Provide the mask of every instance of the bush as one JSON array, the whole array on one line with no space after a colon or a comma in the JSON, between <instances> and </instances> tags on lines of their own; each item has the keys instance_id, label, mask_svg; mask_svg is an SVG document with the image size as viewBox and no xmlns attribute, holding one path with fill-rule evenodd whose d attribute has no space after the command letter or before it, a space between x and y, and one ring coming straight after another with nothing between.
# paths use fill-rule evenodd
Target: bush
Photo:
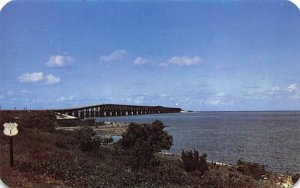
<instances>
[{"instance_id":1,"label":"bush","mask_svg":"<svg viewBox=\"0 0 300 188\"><path fill-rule=\"evenodd\" d=\"M65 142L61 141L56 141L55 144L58 148L64 149L68 150L69 148L67 144Z\"/></svg>"},{"instance_id":2,"label":"bush","mask_svg":"<svg viewBox=\"0 0 300 188\"><path fill-rule=\"evenodd\" d=\"M81 125L82 121L79 119L69 119L65 120L61 120L57 121L59 127L76 127Z\"/></svg>"},{"instance_id":3,"label":"bush","mask_svg":"<svg viewBox=\"0 0 300 188\"><path fill-rule=\"evenodd\" d=\"M101 139L101 145L103 142L104 145L108 145L108 144L113 142L113 138L111 137L107 138L107 137Z\"/></svg>"},{"instance_id":4,"label":"bush","mask_svg":"<svg viewBox=\"0 0 300 188\"><path fill-rule=\"evenodd\" d=\"M141 124L131 123L128 128L126 133L123 134L121 139L118 142L119 145L130 152L133 158L131 161L132 166L135 168L143 167L147 167L152 165L159 164L155 158L154 153L162 150L163 149L170 149L173 141L172 136L167 133L168 132L163 131L164 127L163 123L157 120L150 124Z\"/></svg>"},{"instance_id":5,"label":"bush","mask_svg":"<svg viewBox=\"0 0 300 188\"><path fill-rule=\"evenodd\" d=\"M292 181L294 184L299 180L300 176L300 174L294 174L292 177Z\"/></svg>"},{"instance_id":6,"label":"bush","mask_svg":"<svg viewBox=\"0 0 300 188\"><path fill-rule=\"evenodd\" d=\"M102 144L107 145L113 141L113 140L111 137L107 138L103 138L100 136L96 135L96 134L91 127L85 126L84 126L75 134L78 136L76 136L80 144L80 149L85 152L90 151L97 151Z\"/></svg>"},{"instance_id":7,"label":"bush","mask_svg":"<svg viewBox=\"0 0 300 188\"><path fill-rule=\"evenodd\" d=\"M95 126L96 124L96 120L94 119L85 119L87 120L83 120L82 123L87 126Z\"/></svg>"},{"instance_id":8,"label":"bush","mask_svg":"<svg viewBox=\"0 0 300 188\"><path fill-rule=\"evenodd\" d=\"M88 151L92 151L94 148L93 140L92 137L96 135L96 134L91 127L85 126L79 130L77 134L77 138L80 144L80 149L85 152Z\"/></svg>"},{"instance_id":9,"label":"bush","mask_svg":"<svg viewBox=\"0 0 300 188\"><path fill-rule=\"evenodd\" d=\"M199 152L196 150L190 151L186 151L182 150L182 153L181 158L183 162L183 167L187 173L188 172L197 171L202 175L208 170L208 165L206 159L207 155L205 153L199 157Z\"/></svg>"},{"instance_id":10,"label":"bush","mask_svg":"<svg viewBox=\"0 0 300 188\"><path fill-rule=\"evenodd\" d=\"M0 124L2 124L6 122L15 122L19 124L18 129L21 130L24 128L37 128L40 130L47 132L53 132L56 124L56 118L54 112L48 111L25 111L23 112L1 112L0 115Z\"/></svg>"},{"instance_id":11,"label":"bush","mask_svg":"<svg viewBox=\"0 0 300 188\"><path fill-rule=\"evenodd\" d=\"M257 180L261 178L263 176L261 175L265 175L267 172L264 165L261 165L257 163L246 162L239 160L238 160L236 165L237 171L241 172L242 174L251 176L255 179Z\"/></svg>"}]
</instances>

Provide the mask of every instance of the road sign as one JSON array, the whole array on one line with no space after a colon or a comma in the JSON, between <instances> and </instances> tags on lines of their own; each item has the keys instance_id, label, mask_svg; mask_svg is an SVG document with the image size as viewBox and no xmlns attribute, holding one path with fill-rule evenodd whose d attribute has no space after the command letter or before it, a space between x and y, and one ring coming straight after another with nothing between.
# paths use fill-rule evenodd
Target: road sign
<instances>
[{"instance_id":1,"label":"road sign","mask_svg":"<svg viewBox=\"0 0 300 188\"><path fill-rule=\"evenodd\" d=\"M9 122L11 123L5 123L3 124L4 128L3 132L5 135L10 137L10 143L9 141L10 145L10 165L12 168L14 163L13 156L13 136L17 135L18 134L18 130L17 128L18 124L17 123L13 123Z\"/></svg>"},{"instance_id":2,"label":"road sign","mask_svg":"<svg viewBox=\"0 0 300 188\"><path fill-rule=\"evenodd\" d=\"M3 124L4 128L3 133L7 136L14 136L18 134L18 130L17 128L18 124L17 123L13 123L9 122L11 123L5 123Z\"/></svg>"}]
</instances>

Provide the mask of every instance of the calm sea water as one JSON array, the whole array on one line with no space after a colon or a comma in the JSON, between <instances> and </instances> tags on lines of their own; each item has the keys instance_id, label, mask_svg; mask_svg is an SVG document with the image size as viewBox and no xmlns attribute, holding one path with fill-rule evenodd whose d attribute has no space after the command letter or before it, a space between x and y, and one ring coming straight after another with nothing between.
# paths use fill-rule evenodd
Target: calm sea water
<instances>
[{"instance_id":1,"label":"calm sea water","mask_svg":"<svg viewBox=\"0 0 300 188\"><path fill-rule=\"evenodd\" d=\"M174 144L169 152L177 154L180 154L181 150L197 149L199 151L208 155L208 159L225 163L230 163L234 164L238 159L254 162L267 165L267 169L277 172L283 172L300 173L300 112L195 112L191 113L161 114L150 115L109 117L97 118L97 121L132 122L150 123L157 119L163 122L167 127L164 129L173 136Z\"/></svg>"}]
</instances>

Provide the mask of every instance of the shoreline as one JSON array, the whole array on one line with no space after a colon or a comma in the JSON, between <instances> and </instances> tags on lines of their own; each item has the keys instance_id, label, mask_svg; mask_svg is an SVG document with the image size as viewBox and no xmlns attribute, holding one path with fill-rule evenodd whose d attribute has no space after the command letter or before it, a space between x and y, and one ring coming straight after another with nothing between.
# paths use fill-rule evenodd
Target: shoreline
<instances>
[{"instance_id":1,"label":"shoreline","mask_svg":"<svg viewBox=\"0 0 300 188\"><path fill-rule=\"evenodd\" d=\"M294 128L298 126L300 119L298 115L292 113L270 112L260 112L246 113L252 111L245 111L245 114L241 112L236 114L231 112L225 113L212 111L211 113L202 111L196 112L177 114L166 116L164 115L160 117L152 116L140 118L119 118L105 119L97 118L98 121L104 120L119 121L123 121L150 122L156 118L164 121L164 123L171 128L165 129L172 135L175 140L170 152L175 153L180 153L182 148L191 149L197 149L209 152L208 154L214 160L222 160L228 163L233 163L240 158L244 160L258 161L259 163L266 164L268 169L281 173L289 173L293 174L300 173L299 158L294 150L297 146L297 134L299 131ZM226 151L221 149L226 147ZM200 113L194 115L191 113Z\"/></svg>"},{"instance_id":2,"label":"shoreline","mask_svg":"<svg viewBox=\"0 0 300 188\"><path fill-rule=\"evenodd\" d=\"M293 187L292 178L292 176L276 172L271 171L267 171L267 174L263 175L261 181L267 181L271 179L277 179L276 184L285 188L289 188ZM181 158L180 154L176 154L163 151L162 152L158 152L158 155L169 160L181 160ZM230 168L234 168L235 165L223 163L221 162L210 160L205 160L211 165L217 165L215 166ZM300 185L300 179L293 185ZM268 179L268 176L272 176L270 177Z\"/></svg>"},{"instance_id":3,"label":"shoreline","mask_svg":"<svg viewBox=\"0 0 300 188\"><path fill-rule=\"evenodd\" d=\"M277 185L287 188L291 187L293 185L291 181L291 176L278 172L270 171L266 171L272 176L276 177L277 181ZM98 126L102 128L95 129L95 131L96 133L96 130L115 129L119 127L122 127L124 130L122 131L126 132L126 128L127 128L130 123L120 122L104 122L105 125ZM162 152L158 152L158 155L165 157L170 160L181 160L180 153L172 153L165 151L160 151ZM233 168L234 166L233 164L229 164L217 161L209 160L206 161L211 165L214 165L222 167L226 167ZM102 133L101 135L104 136L110 136L108 137L117 136L122 136L122 134L116 135L118 134L110 135L106 135ZM268 178L267 175L264 175L262 181L267 181L272 178ZM300 181L300 180L297 182L298 184ZM186 150L184 151L189 151L187 150Z\"/></svg>"},{"instance_id":4,"label":"shoreline","mask_svg":"<svg viewBox=\"0 0 300 188\"><path fill-rule=\"evenodd\" d=\"M157 187L166 185L175 186L194 186L205 185L202 183L209 183L218 187L218 185L239 185L273 187L288 187L286 182L291 179L287 176L282 177L278 174L265 171L261 174L259 167L259 177L254 175L256 174L255 168L251 170L252 163L232 166L226 166L219 162L212 162L208 163L209 169L202 178L197 177L194 173L190 173L183 169L180 155L170 154L166 150L160 154L156 152L159 158L160 164L154 168L144 168L137 171L132 171L129 163L132 159L126 155L126 151L118 150L112 145L102 145L95 150L87 152L81 150L81 144L76 135L71 132L76 130L83 126L90 127L97 130L99 135L121 135L124 130L128 127L128 123L106 122L97 122L90 120L84 120L59 123L50 113L44 112L40 113L19 114L18 122L20 125L20 132L15 140L15 151L16 167L10 168L5 159L0 160L2 172L8 172L1 175L8 184L12 186L25 185L33 185L41 187L45 185L56 185L64 187L68 187L89 186L94 187L106 185L129 185L142 187L149 184ZM7 119L14 119L15 114L7 114L0 118L3 122ZM23 177L23 181L18 181L10 175L15 173L19 177ZM8 142L3 142L5 151L3 156L7 156ZM4 141L8 139L2 135L1 140ZM239 171L239 167L247 171ZM140 179L137 183L136 179L137 175ZM65 127L57 127L60 125L65 125ZM90 181L82 181L87 178ZM50 176L52 179L46 181ZM38 118L41 121L34 121ZM267 179L262 176L266 175Z\"/></svg>"},{"instance_id":5,"label":"shoreline","mask_svg":"<svg viewBox=\"0 0 300 188\"><path fill-rule=\"evenodd\" d=\"M111 121L107 121L101 122L100 120L98 123L96 119L96 124L95 126L85 125L91 127L97 134L98 135L104 137L113 137L118 136L116 137L122 136L122 134L126 132L126 130L130 123L124 122ZM77 129L79 129L83 126L75 126L73 127L58 127L54 129L59 130L73 131ZM180 156L180 152L178 153L172 153L167 151L163 151L158 153L165 155L172 156L170 155L176 156ZM230 164L218 161L208 160L208 162L212 162L216 163L220 165L227 166L232 166L231 162ZM283 172L278 172L272 170L272 169L268 169L271 171L278 174L282 174L283 176ZM194 149L184 149L185 151L192 150ZM169 126L164 126L167 127Z\"/></svg>"},{"instance_id":6,"label":"shoreline","mask_svg":"<svg viewBox=\"0 0 300 188\"><path fill-rule=\"evenodd\" d=\"M96 125L90 126L96 133L98 135L105 137L122 136L123 133L127 131L126 130L129 124L128 123L118 122L111 122L108 121L104 122L100 122L102 123L96 122ZM78 130L84 126L89 126L87 125L84 125L80 126L66 126L58 127L54 128L57 130L72 131Z\"/></svg>"}]
</instances>

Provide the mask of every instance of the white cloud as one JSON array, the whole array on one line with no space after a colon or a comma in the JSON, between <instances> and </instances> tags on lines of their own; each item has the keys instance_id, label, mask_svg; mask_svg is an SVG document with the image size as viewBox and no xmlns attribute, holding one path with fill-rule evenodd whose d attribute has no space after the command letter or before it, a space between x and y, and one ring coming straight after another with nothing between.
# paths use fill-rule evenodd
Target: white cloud
<instances>
[{"instance_id":1,"label":"white cloud","mask_svg":"<svg viewBox=\"0 0 300 188\"><path fill-rule=\"evenodd\" d=\"M45 76L46 84L51 84L49 85L54 84L55 84L60 82L60 78L55 76L51 74L49 74Z\"/></svg>"},{"instance_id":2,"label":"white cloud","mask_svg":"<svg viewBox=\"0 0 300 188\"><path fill-rule=\"evenodd\" d=\"M278 86L274 86L276 87L272 87L271 90L268 91L268 94L271 95L279 95L281 92L282 91L280 87Z\"/></svg>"},{"instance_id":3,"label":"white cloud","mask_svg":"<svg viewBox=\"0 0 300 188\"><path fill-rule=\"evenodd\" d=\"M126 102L128 103L137 104L142 104L144 102L145 98L145 96L141 95L142 96L130 97L126 98Z\"/></svg>"},{"instance_id":4,"label":"white cloud","mask_svg":"<svg viewBox=\"0 0 300 188\"><path fill-rule=\"evenodd\" d=\"M133 64L136 65L141 65L150 63L151 62L147 59L141 57L137 57L134 61Z\"/></svg>"},{"instance_id":5,"label":"white cloud","mask_svg":"<svg viewBox=\"0 0 300 188\"><path fill-rule=\"evenodd\" d=\"M74 99L74 95L70 95L72 96L66 97L62 96L57 99L56 98L56 102L61 102L70 101Z\"/></svg>"},{"instance_id":6,"label":"white cloud","mask_svg":"<svg viewBox=\"0 0 300 188\"><path fill-rule=\"evenodd\" d=\"M73 58L69 56L63 55L53 55L52 57L51 55L48 61L45 65L49 67L63 67L72 62L73 62Z\"/></svg>"},{"instance_id":7,"label":"white cloud","mask_svg":"<svg viewBox=\"0 0 300 188\"><path fill-rule=\"evenodd\" d=\"M298 88L297 89L297 84L290 84L287 89L288 91L288 92L292 93L296 91Z\"/></svg>"},{"instance_id":8,"label":"white cloud","mask_svg":"<svg viewBox=\"0 0 300 188\"><path fill-rule=\"evenodd\" d=\"M204 61L198 56L192 57L180 56L182 57L177 56L176 56L172 57L172 58L168 60L168 64L172 65L183 66L192 66L197 65L202 63Z\"/></svg>"},{"instance_id":9,"label":"white cloud","mask_svg":"<svg viewBox=\"0 0 300 188\"><path fill-rule=\"evenodd\" d=\"M36 83L40 82L45 81L45 83L50 85L52 84L56 84L60 82L60 78L55 76L51 74L46 75L45 76L43 72L36 72L34 73L26 73L19 76L19 80L23 83Z\"/></svg>"},{"instance_id":10,"label":"white cloud","mask_svg":"<svg viewBox=\"0 0 300 188\"><path fill-rule=\"evenodd\" d=\"M60 98L56 99L56 102L62 102L66 101L66 98L62 96Z\"/></svg>"},{"instance_id":11,"label":"white cloud","mask_svg":"<svg viewBox=\"0 0 300 188\"><path fill-rule=\"evenodd\" d=\"M99 59L100 62L105 62L120 61L124 59L127 54L128 53L124 50L116 50L114 51L110 54L109 55L101 56Z\"/></svg>"},{"instance_id":12,"label":"white cloud","mask_svg":"<svg viewBox=\"0 0 300 188\"><path fill-rule=\"evenodd\" d=\"M19 78L20 81L24 83L34 83L42 81L44 76L43 72L37 72L33 73L28 73L22 74Z\"/></svg>"}]
</instances>

